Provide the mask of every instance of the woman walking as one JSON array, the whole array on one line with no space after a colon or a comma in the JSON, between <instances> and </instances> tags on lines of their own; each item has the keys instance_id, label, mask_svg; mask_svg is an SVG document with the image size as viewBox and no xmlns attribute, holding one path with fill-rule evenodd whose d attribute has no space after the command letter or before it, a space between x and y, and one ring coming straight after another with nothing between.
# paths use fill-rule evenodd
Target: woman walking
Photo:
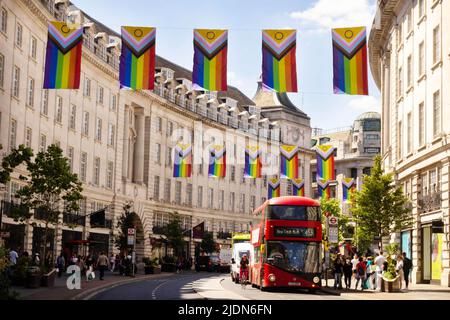
<instances>
[{"instance_id":1,"label":"woman walking","mask_svg":"<svg viewBox=\"0 0 450 320\"><path fill-rule=\"evenodd\" d=\"M403 287L404 274L403 267L404 266L403 261L403 257L402 255L398 255L397 258L396 271L400 278L401 287Z\"/></svg>"},{"instance_id":2,"label":"woman walking","mask_svg":"<svg viewBox=\"0 0 450 320\"><path fill-rule=\"evenodd\" d=\"M355 290L357 289L359 281L361 280L361 290L364 290L364 283L366 279L366 270L367 268L365 262L364 262L362 257L360 257L359 260L358 264L356 266L356 280Z\"/></svg>"},{"instance_id":3,"label":"woman walking","mask_svg":"<svg viewBox=\"0 0 450 320\"><path fill-rule=\"evenodd\" d=\"M344 282L346 287L346 290L349 290L351 287L351 282L353 270L353 266L350 260L351 259L346 259L346 261L343 267L344 278Z\"/></svg>"}]
</instances>

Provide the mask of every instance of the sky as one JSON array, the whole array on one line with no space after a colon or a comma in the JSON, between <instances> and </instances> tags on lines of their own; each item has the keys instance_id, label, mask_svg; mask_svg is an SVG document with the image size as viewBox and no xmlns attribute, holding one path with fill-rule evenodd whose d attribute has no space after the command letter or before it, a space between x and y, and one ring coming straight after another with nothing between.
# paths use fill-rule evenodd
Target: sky
<instances>
[{"instance_id":1,"label":"sky","mask_svg":"<svg viewBox=\"0 0 450 320\"><path fill-rule=\"evenodd\" d=\"M189 0L173 0L169 1L159 0L71 0L76 6L97 20L119 33L121 25L157 27L156 53L191 71L193 63L193 28L228 29L228 84L237 87L252 99L255 93L258 79L261 74L261 29L289 28L297 29L297 78L299 92L288 94L294 104L311 118L311 126L328 130L352 125L354 120L359 114L369 111L380 111L380 93L373 81L369 65L369 96L334 95L333 90L331 28L340 27L367 26L368 36L376 8L376 0Z\"/></svg>"}]
</instances>

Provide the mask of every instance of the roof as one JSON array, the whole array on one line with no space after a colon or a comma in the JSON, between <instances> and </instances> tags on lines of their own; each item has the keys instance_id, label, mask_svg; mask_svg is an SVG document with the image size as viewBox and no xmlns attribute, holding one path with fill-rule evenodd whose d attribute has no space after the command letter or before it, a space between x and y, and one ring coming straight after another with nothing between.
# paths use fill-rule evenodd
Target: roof
<instances>
[{"instance_id":1,"label":"roof","mask_svg":"<svg viewBox=\"0 0 450 320\"><path fill-rule=\"evenodd\" d=\"M376 119L381 119L381 114L377 112L365 112L357 117L356 120Z\"/></svg>"},{"instance_id":2,"label":"roof","mask_svg":"<svg viewBox=\"0 0 450 320\"><path fill-rule=\"evenodd\" d=\"M267 200L269 205L288 205L307 206L320 206L319 202L310 198L297 196L283 196L281 197L276 197L269 200Z\"/></svg>"},{"instance_id":3,"label":"roof","mask_svg":"<svg viewBox=\"0 0 450 320\"><path fill-rule=\"evenodd\" d=\"M185 78L192 81L192 71L185 68L158 55L156 55L155 68L167 68L173 70L175 79L180 78ZM228 85L228 90L218 92L217 97L220 98L227 97L233 99L237 101L240 107L250 105L255 105L255 103L241 91L237 88L233 86ZM104 32L110 35L116 36L120 38L122 36L116 32L100 22L90 16L83 11L81 11L85 17L94 23L96 28L98 32Z\"/></svg>"}]
</instances>

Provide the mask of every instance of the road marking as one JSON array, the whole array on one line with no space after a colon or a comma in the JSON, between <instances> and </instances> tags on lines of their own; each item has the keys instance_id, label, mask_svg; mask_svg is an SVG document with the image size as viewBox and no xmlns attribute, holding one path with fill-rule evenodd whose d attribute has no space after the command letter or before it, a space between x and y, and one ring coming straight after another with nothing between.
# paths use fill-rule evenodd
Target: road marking
<instances>
[{"instance_id":1,"label":"road marking","mask_svg":"<svg viewBox=\"0 0 450 320\"><path fill-rule=\"evenodd\" d=\"M162 286L168 282L170 281L168 280L167 280L163 282L155 288L152 292L152 299L155 300L156 298L156 294L155 294L158 289Z\"/></svg>"}]
</instances>

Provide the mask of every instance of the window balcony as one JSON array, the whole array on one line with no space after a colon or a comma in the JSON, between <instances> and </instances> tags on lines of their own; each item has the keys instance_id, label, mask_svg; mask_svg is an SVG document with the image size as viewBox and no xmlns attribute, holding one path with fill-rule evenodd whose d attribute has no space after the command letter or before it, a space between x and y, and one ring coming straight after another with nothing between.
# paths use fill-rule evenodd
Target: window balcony
<instances>
[{"instance_id":1,"label":"window balcony","mask_svg":"<svg viewBox=\"0 0 450 320\"><path fill-rule=\"evenodd\" d=\"M440 190L436 190L425 195L419 194L418 197L418 209L419 213L424 213L433 211L438 210L440 210L442 205L441 200L441 194Z\"/></svg>"}]
</instances>

